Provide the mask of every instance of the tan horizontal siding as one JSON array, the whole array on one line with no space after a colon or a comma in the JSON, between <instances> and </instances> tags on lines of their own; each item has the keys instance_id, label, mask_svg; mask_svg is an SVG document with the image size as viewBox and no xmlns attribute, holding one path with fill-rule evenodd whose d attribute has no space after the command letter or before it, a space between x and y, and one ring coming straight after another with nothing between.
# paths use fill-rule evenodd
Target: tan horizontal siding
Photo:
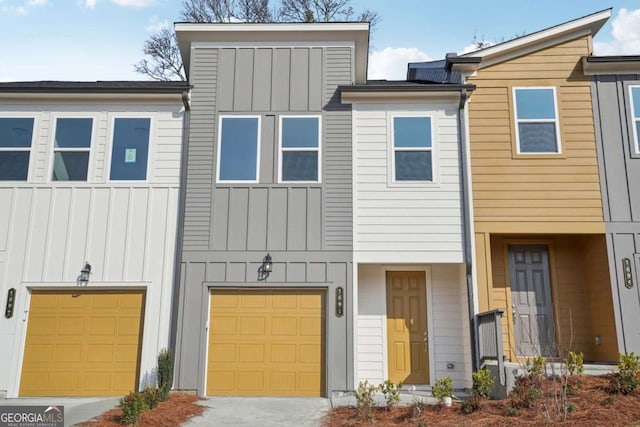
<instances>
[{"instance_id":1,"label":"tan horizontal siding","mask_svg":"<svg viewBox=\"0 0 640 427\"><path fill-rule=\"evenodd\" d=\"M477 86L469 105L469 124L475 220L479 223L499 222L522 223L522 232L533 222L565 222L569 221L598 223L603 221L591 96L590 79L582 74L581 57L589 54L590 39L582 37L543 50L480 69L469 81ZM512 88L521 86L556 86L560 129L561 156L529 156L516 154L516 131L513 111Z\"/></svg>"}]
</instances>

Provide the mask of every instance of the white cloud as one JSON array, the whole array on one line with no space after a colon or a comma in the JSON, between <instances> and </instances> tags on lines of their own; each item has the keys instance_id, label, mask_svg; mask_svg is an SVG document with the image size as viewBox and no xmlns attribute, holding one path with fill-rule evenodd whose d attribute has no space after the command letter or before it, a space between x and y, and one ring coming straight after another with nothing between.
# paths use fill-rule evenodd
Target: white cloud
<instances>
[{"instance_id":1,"label":"white cloud","mask_svg":"<svg viewBox=\"0 0 640 427\"><path fill-rule=\"evenodd\" d=\"M610 42L594 42L594 54L599 55L640 54L640 9L633 10L629 10L622 8L612 22L612 32L613 40Z\"/></svg>"},{"instance_id":2,"label":"white cloud","mask_svg":"<svg viewBox=\"0 0 640 427\"><path fill-rule=\"evenodd\" d=\"M25 15L29 13L31 9L47 5L49 0L34 0L8 1L0 0L0 4L4 3L6 5L0 6L0 12L7 13L15 13L21 15Z\"/></svg>"},{"instance_id":3,"label":"white cloud","mask_svg":"<svg viewBox=\"0 0 640 427\"><path fill-rule=\"evenodd\" d=\"M141 8L151 6L156 4L157 0L109 0L119 6L130 7L136 7ZM92 9L96 7L98 0L84 0L79 3L82 4L86 7ZM41 0L30 0L33 1L43 1Z\"/></svg>"},{"instance_id":4,"label":"white cloud","mask_svg":"<svg viewBox=\"0 0 640 427\"><path fill-rule=\"evenodd\" d=\"M169 23L166 19L161 21L157 16L152 16L149 20L149 24L147 25L146 30L153 33L158 32L166 28L169 28Z\"/></svg>"},{"instance_id":5,"label":"white cloud","mask_svg":"<svg viewBox=\"0 0 640 427\"><path fill-rule=\"evenodd\" d=\"M369 57L368 79L406 80L407 68L409 62L429 61L432 57L416 48L394 48L388 47L381 51L373 51Z\"/></svg>"}]
</instances>

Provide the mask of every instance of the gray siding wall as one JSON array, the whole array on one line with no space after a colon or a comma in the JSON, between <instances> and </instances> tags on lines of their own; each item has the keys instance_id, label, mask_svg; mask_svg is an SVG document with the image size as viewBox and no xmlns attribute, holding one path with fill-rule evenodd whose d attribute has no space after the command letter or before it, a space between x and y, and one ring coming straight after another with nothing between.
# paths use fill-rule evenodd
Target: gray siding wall
<instances>
[{"instance_id":1,"label":"gray siding wall","mask_svg":"<svg viewBox=\"0 0 640 427\"><path fill-rule=\"evenodd\" d=\"M326 289L327 294L327 392L353 389L352 291L351 108L340 104L337 85L353 83L353 49L348 47L198 48L192 50L191 61L192 106L185 200L183 252L177 325L175 387L179 389L196 389L203 394L206 359L206 330L210 289L220 287L310 287ZM260 180L255 184L216 184L217 118L220 114L249 114L261 116ZM321 184L278 184L278 154L279 114L318 114L322 116L322 163ZM268 251L274 260L273 271L266 282L258 282L258 267ZM345 316L335 317L335 290L343 286L347 298Z\"/></svg>"},{"instance_id":2,"label":"gray siding wall","mask_svg":"<svg viewBox=\"0 0 640 427\"><path fill-rule=\"evenodd\" d=\"M617 76L596 76L593 85L595 118L604 213L607 231L607 240L611 278L619 346L621 352L640 352L640 292L639 288L640 266L640 155L635 153L628 85L640 85L640 75L619 75ZM631 259L633 269L633 287L629 289L625 286L623 267L623 258Z\"/></svg>"}]
</instances>

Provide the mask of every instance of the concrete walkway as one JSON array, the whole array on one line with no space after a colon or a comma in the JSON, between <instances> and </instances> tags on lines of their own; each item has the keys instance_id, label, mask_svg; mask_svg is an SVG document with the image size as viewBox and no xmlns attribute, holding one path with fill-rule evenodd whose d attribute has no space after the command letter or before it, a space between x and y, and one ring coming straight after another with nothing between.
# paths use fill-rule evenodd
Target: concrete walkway
<instances>
[{"instance_id":1,"label":"concrete walkway","mask_svg":"<svg viewBox=\"0 0 640 427\"><path fill-rule=\"evenodd\" d=\"M31 406L64 406L65 426L72 426L81 422L86 421L103 413L115 407L119 402L119 398L113 397L69 398L48 397L44 398L26 398L0 399L0 406L16 406L20 405Z\"/></svg>"},{"instance_id":2,"label":"concrete walkway","mask_svg":"<svg viewBox=\"0 0 640 427\"><path fill-rule=\"evenodd\" d=\"M322 419L331 407L330 399L320 398L294 398L288 397L284 398L270 397L210 397L200 403L207 408L202 416L194 418L182 426L197 427L222 426L281 427L318 427L322 425Z\"/></svg>"}]
</instances>

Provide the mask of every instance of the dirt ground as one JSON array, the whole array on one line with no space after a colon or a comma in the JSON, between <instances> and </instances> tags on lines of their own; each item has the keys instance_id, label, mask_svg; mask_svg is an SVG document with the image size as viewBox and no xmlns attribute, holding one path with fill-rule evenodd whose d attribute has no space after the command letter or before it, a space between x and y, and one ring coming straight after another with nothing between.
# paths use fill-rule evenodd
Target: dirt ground
<instances>
[{"instance_id":1,"label":"dirt ground","mask_svg":"<svg viewBox=\"0 0 640 427\"><path fill-rule=\"evenodd\" d=\"M170 395L169 399L165 402L161 402L155 409L146 411L140 415L138 426L143 427L173 427L178 426L195 416L199 415L206 409L196 403L200 399L195 396L182 393L176 393ZM79 425L83 427L122 427L121 420L122 413L120 408L115 408L89 421Z\"/></svg>"},{"instance_id":2,"label":"dirt ground","mask_svg":"<svg viewBox=\"0 0 640 427\"><path fill-rule=\"evenodd\" d=\"M537 399L531 408L513 409L513 399L484 401L480 409L470 414L462 414L460 403L455 403L450 409L439 405L419 408L414 407L375 408L370 421L355 408L338 408L329 413L324 421L327 427L396 426L536 426L546 425L581 426L640 426L640 391L627 395L613 395L608 392L609 376L581 376L567 394L567 406L569 410L564 421L559 416L553 416L553 399L550 394L545 398ZM551 390L554 383L548 382L542 387L546 390Z\"/></svg>"}]
</instances>

